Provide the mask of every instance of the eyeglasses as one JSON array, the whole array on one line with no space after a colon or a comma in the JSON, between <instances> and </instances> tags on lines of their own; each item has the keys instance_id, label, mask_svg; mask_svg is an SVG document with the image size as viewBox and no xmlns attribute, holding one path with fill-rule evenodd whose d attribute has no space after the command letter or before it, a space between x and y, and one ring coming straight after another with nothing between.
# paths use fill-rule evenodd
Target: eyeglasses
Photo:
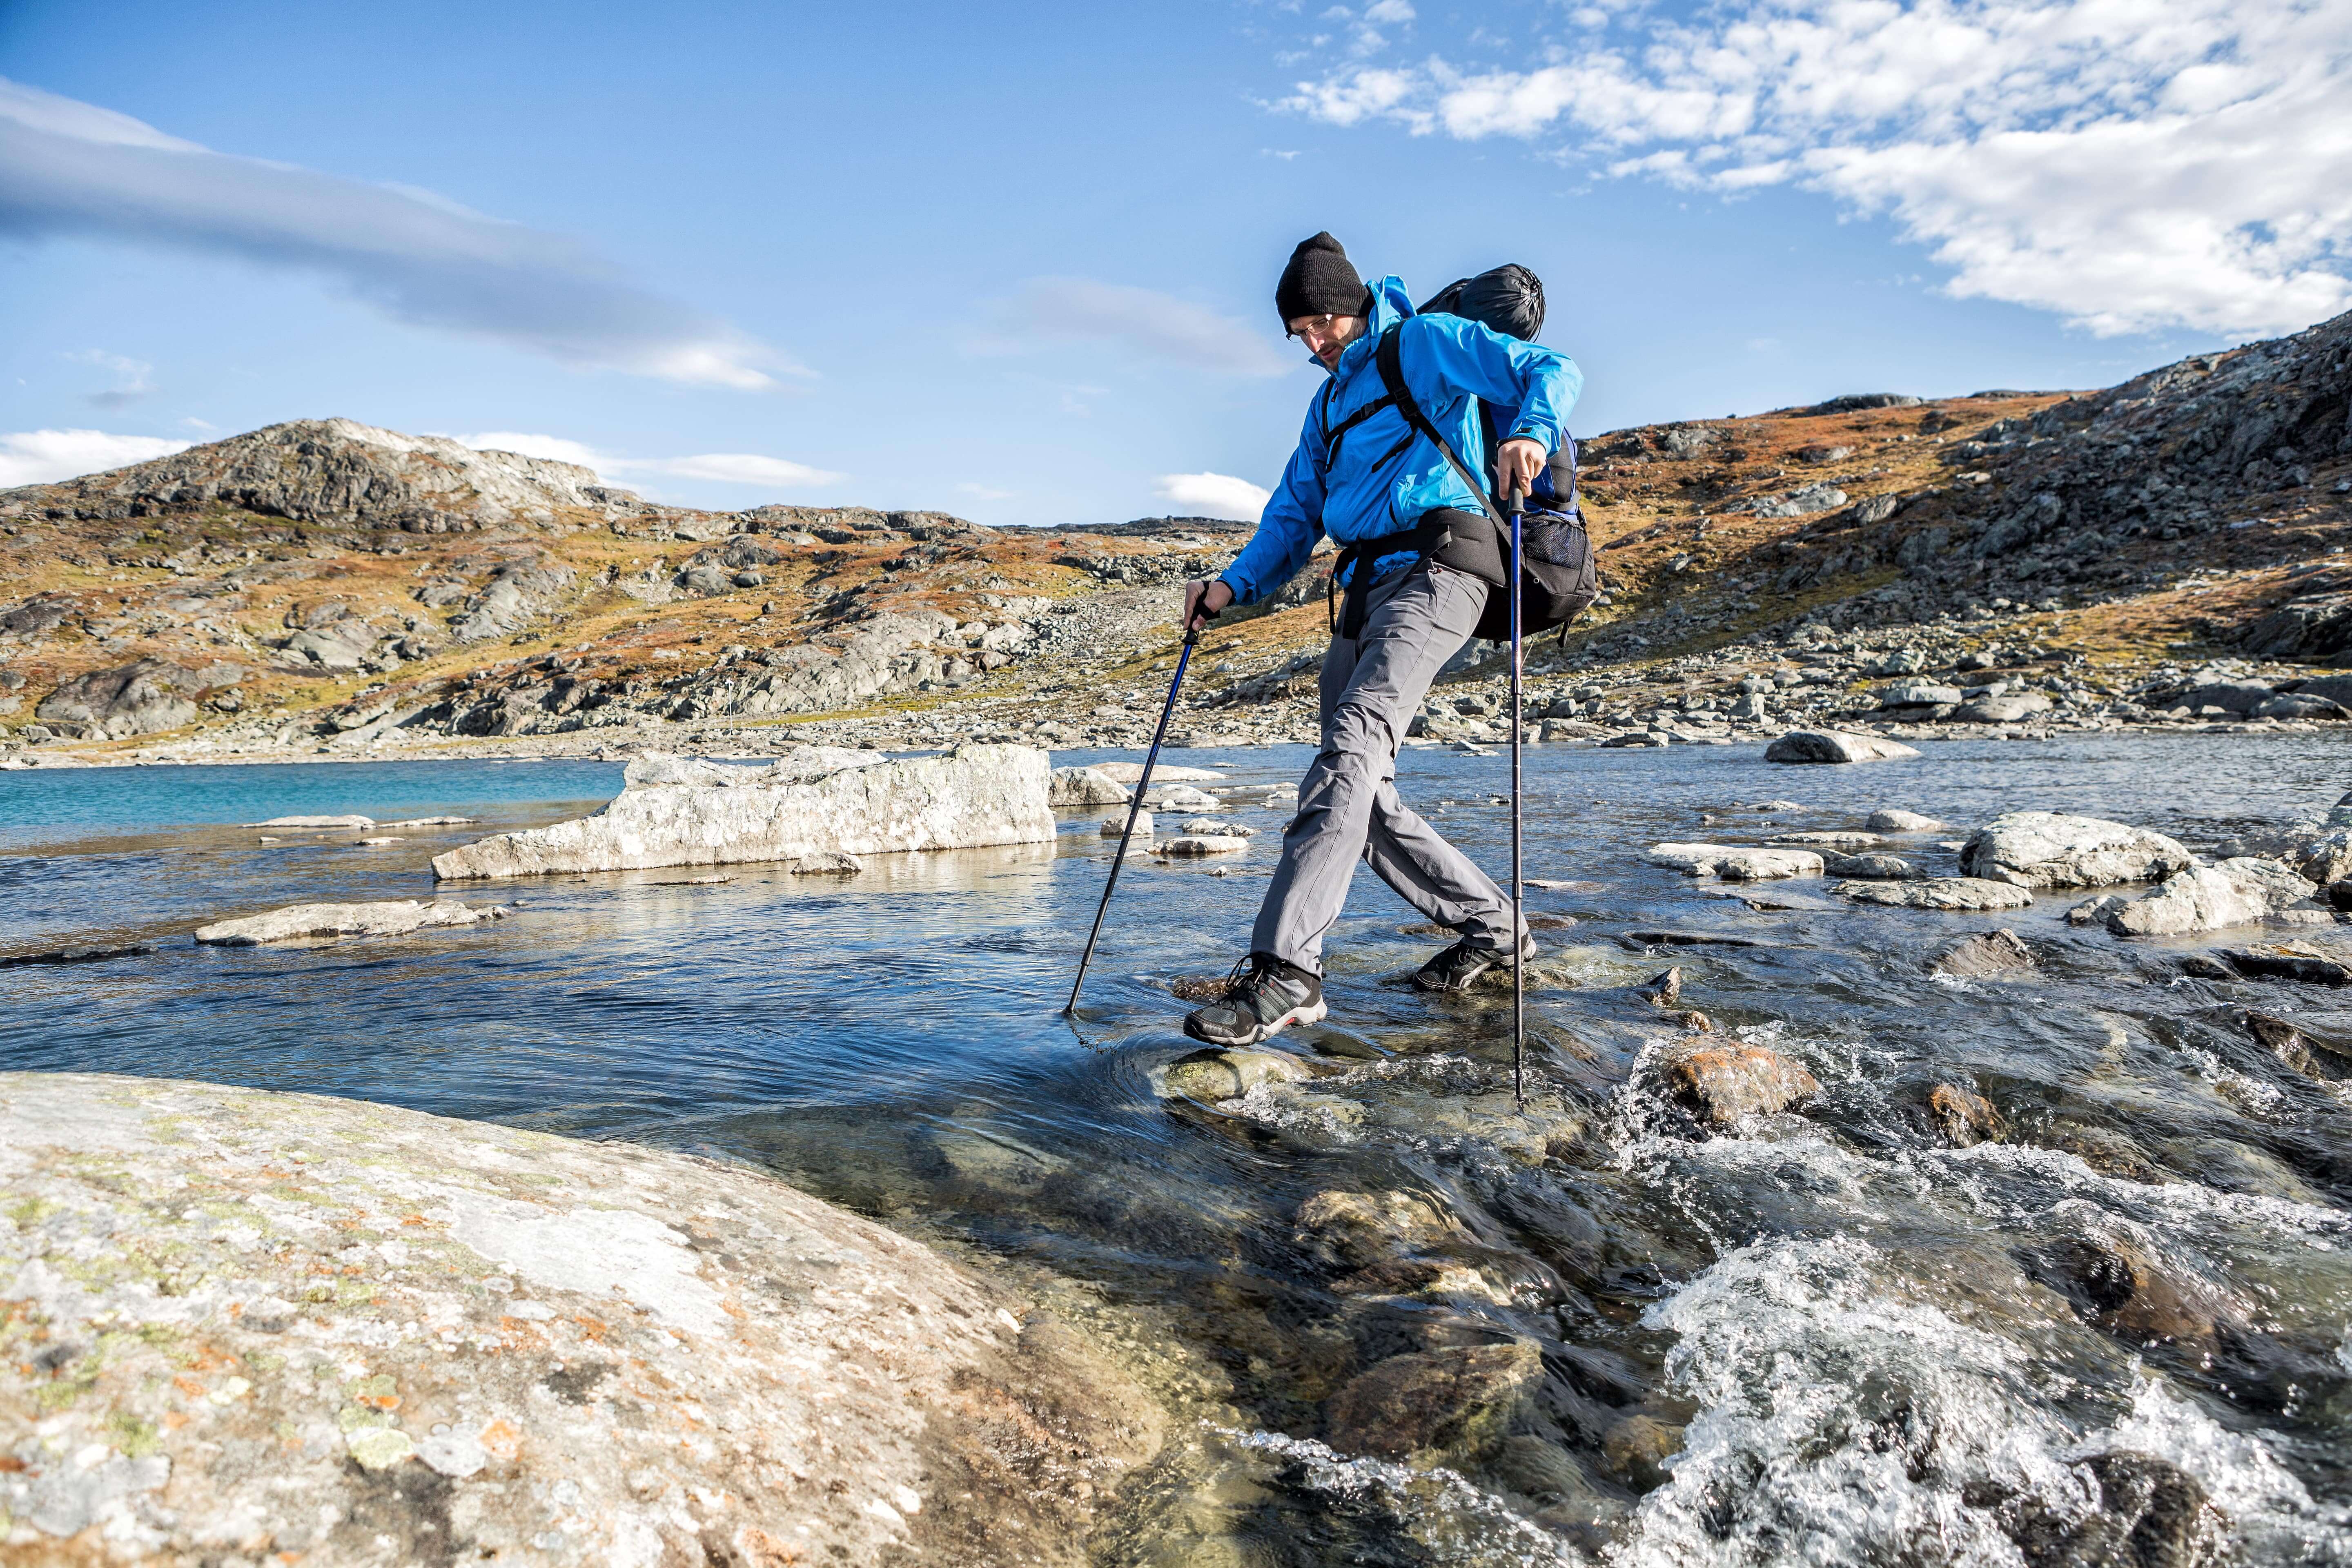
<instances>
[{"instance_id":1,"label":"eyeglasses","mask_svg":"<svg viewBox=\"0 0 2352 1568\"><path fill-rule=\"evenodd\" d=\"M1286 338L1303 340L1327 338L1331 334L1336 322L1342 318L1333 312L1309 318L1304 327L1286 327Z\"/></svg>"}]
</instances>

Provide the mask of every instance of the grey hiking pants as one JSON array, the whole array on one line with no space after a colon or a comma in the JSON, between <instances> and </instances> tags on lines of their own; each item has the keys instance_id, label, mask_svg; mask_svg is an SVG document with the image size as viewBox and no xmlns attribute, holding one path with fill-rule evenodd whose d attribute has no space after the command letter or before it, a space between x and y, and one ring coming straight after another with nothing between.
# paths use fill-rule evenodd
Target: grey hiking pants
<instances>
[{"instance_id":1,"label":"grey hiking pants","mask_svg":"<svg viewBox=\"0 0 2352 1568\"><path fill-rule=\"evenodd\" d=\"M1357 860L1361 858L1397 893L1429 920L1461 932L1475 945L1507 952L1513 948L1510 900L1495 881L1402 803L1394 787L1396 754L1407 727L1442 666L1466 642L1486 600L1486 584L1444 566L1430 564L1393 572L1370 585L1360 637L1334 637L1321 669L1321 747L1301 784L1298 812L1285 832L1282 856L1255 926L1251 947L1319 973L1323 937L1342 910Z\"/></svg>"}]
</instances>

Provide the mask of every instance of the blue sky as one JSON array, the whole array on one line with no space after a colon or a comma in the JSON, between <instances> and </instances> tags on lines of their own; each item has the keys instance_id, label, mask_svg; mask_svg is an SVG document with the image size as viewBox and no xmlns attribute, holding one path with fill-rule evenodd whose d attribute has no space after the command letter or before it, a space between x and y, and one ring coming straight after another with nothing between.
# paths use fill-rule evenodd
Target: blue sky
<instances>
[{"instance_id":1,"label":"blue sky","mask_svg":"<svg viewBox=\"0 0 2352 1568\"><path fill-rule=\"evenodd\" d=\"M1535 267L1552 300L1546 341L1577 356L1589 378L1575 429L1749 412L1850 391L2098 386L2182 353L2298 326L2344 309L2352 210L2352 7L2190 0L1797 0L1694 9L1627 3L946 6L152 4L0 0L0 483L54 477L279 420L326 416L589 456L615 481L691 505L776 501L937 507L995 523L1102 521L1236 503L1277 475L1320 373L1282 344L1270 289L1292 244L1328 226L1370 275L1397 270L1419 291L1504 259Z\"/></svg>"}]
</instances>

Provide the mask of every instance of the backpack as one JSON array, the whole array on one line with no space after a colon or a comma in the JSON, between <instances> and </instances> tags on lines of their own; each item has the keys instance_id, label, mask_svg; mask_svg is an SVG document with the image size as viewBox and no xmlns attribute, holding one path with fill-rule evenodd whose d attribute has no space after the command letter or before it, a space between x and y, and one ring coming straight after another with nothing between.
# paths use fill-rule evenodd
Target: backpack
<instances>
[{"instance_id":1,"label":"backpack","mask_svg":"<svg viewBox=\"0 0 2352 1568\"><path fill-rule=\"evenodd\" d=\"M1523 640L1556 626L1563 626L1592 604L1600 590L1597 560L1578 503L1575 441L1563 431L1561 443L1536 480L1521 516L1520 628ZM1522 341L1534 342L1544 321L1544 299L1541 280L1526 267L1510 264L1452 283L1418 308L1417 314L1452 313ZM1385 390L1410 426L1434 443L1478 500L1496 531L1496 544L1507 571L1509 526L1490 491L1502 424L1494 406L1481 400L1480 411L1485 447L1482 473L1474 474L1450 443L1428 420L1405 384L1395 326L1377 344L1376 362ZM1492 593L1475 635L1491 641L1506 640L1510 630L1510 599ZM1500 587L1498 571L1489 584Z\"/></svg>"}]
</instances>

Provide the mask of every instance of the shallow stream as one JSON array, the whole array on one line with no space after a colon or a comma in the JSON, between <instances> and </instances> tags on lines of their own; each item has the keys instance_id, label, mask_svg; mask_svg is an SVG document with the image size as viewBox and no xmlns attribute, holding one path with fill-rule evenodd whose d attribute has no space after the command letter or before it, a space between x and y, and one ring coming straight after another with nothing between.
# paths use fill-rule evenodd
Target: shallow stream
<instances>
[{"instance_id":1,"label":"shallow stream","mask_svg":"<svg viewBox=\"0 0 2352 1568\"><path fill-rule=\"evenodd\" d=\"M1153 1072L1186 1051L1172 982L1223 974L1264 889L1283 819L1278 808L1228 808L1260 834L1247 853L1208 864L1131 862L1076 1024L1057 1014L1108 859L1093 813L1067 813L1058 847L877 858L846 882L753 868L610 874L444 891L521 904L499 924L292 951L196 949L194 924L297 901L425 896L430 854L492 830L578 815L619 787L615 764L384 763L0 773L0 954L147 941L155 952L98 963L0 968L0 1067L149 1073L347 1096L742 1159L997 1269L1112 1339L1181 1412L1181 1434L1099 1550L1106 1564L2158 1563L2178 1472L2195 1479L2243 1562L2352 1563L2352 1108L2248 1037L2246 1007L2352 1033L2352 1005L2331 990L2184 976L2181 955L2260 933L2129 943L2063 925L2066 894L2000 917L1848 906L1821 879L1727 888L1643 864L1647 845L1855 826L1880 806L1926 812L1964 830L2006 808L2075 811L2152 826L2198 847L2329 806L2352 781L2352 751L2325 737L2081 737L1932 745L1921 760L1836 769L1767 766L1755 747L1529 751L1529 870L1544 948L1525 1111L1510 1097L1507 992L1433 1001L1403 984L1438 941L1368 874L1331 940L1329 1023L1283 1037L1321 1076L1212 1106L1160 1099ZM1518 1342L1541 1354L1540 1386L1456 1474L1339 1457L1321 1443L1334 1394L1395 1354ZM1821 1083L1800 1110L1710 1135L1663 1093L1654 1058L1684 1028L1636 989L1671 964L1722 1037L1767 1043ZM1427 750L1405 757L1403 789L1486 865L1507 863L1504 760ZM1339 1258L1297 1215L1331 1191L1402 1204L1428 1233L1386 1270ZM1956 937L2008 926L2036 952L2039 974L1990 982L1935 978L1926 963ZM337 811L478 818L359 848L349 833L260 837L238 821ZM1927 1107L1938 1084L1981 1093L2006 1124L1998 1141L1951 1148ZM1248 785L1297 779L1304 748L1173 754ZM1949 874L1938 834L1890 846ZM2141 1531L2098 1557L2102 1517Z\"/></svg>"}]
</instances>

